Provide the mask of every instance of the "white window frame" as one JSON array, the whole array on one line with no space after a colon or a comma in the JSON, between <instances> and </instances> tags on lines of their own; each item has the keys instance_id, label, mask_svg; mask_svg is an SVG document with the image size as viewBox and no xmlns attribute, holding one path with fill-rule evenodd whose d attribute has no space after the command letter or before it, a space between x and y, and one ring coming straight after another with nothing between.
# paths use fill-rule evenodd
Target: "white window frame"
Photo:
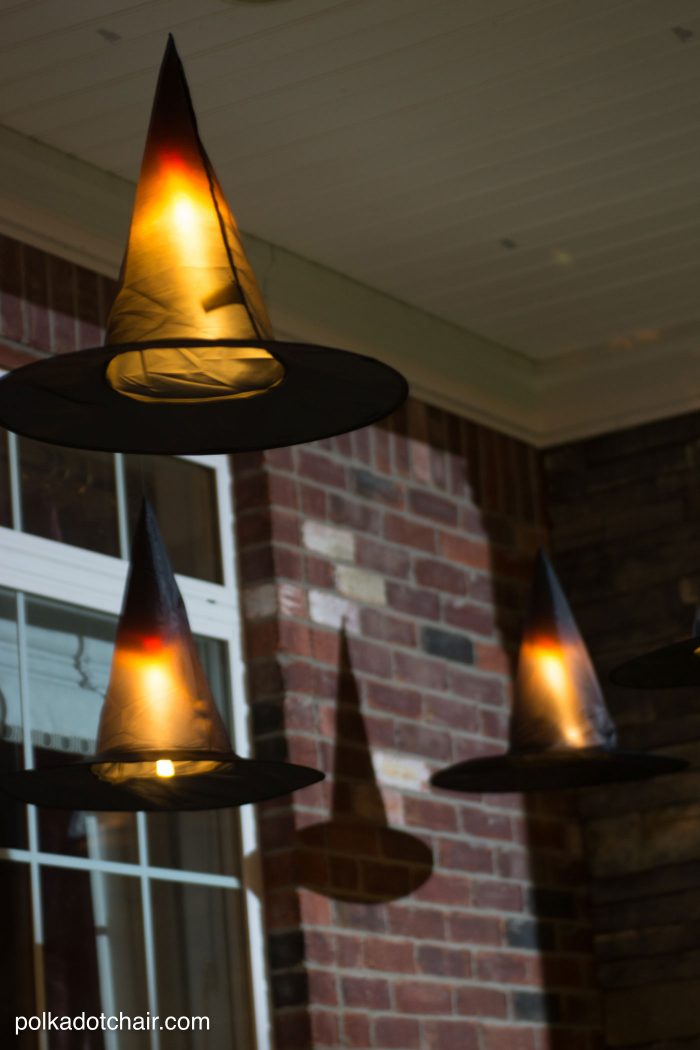
<instances>
[{"instance_id":1,"label":"white window frame","mask_svg":"<svg viewBox=\"0 0 700 1050\"><path fill-rule=\"evenodd\" d=\"M36 807L28 806L28 849L0 848L0 859L29 864L33 906L34 939L37 945L43 944L40 905L40 865L141 878L149 1012L158 1014L149 878L242 891L251 989L251 1025L255 1042L253 1050L272 1050L271 1008L263 920L262 881L257 822L253 807L247 804L239 809L241 841L241 877L150 866L145 813L137 814L139 862L134 864L42 852L39 847ZM114 456L121 557L114 557L22 532L18 440L11 432L8 436L11 505L13 528L0 527L0 587L18 592L18 646L26 654L26 633L23 611L25 594L40 597L118 616L121 607L127 572L128 529L123 455ZM252 735L248 706L235 540L235 514L232 499L232 475L229 458L223 455L178 456L212 469L215 475L223 583L215 583L177 574L193 632L226 642L230 678L234 751L243 757L252 756ZM44 1010L42 966L35 966L37 1012ZM20 674L23 724L28 725L29 692ZM163 1050L159 1032L152 1032L150 1050ZM25 763L31 760L32 745L25 730ZM41 1050L48 1047L47 1033L39 1033ZM26 668L27 659L20 659L20 668Z\"/></svg>"}]
</instances>

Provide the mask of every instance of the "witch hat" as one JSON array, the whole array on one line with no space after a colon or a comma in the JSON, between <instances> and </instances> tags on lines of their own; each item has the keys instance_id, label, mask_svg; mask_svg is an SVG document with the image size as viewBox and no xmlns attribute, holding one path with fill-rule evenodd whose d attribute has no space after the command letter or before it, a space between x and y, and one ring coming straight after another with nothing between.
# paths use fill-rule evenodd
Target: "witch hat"
<instances>
[{"instance_id":1,"label":"witch hat","mask_svg":"<svg viewBox=\"0 0 700 1050\"><path fill-rule=\"evenodd\" d=\"M365 723L361 713L359 692L352 669L346 633L344 628L341 633L336 714L335 752L331 811L329 820L306 826L298 833L294 858L295 877L298 884L336 900L377 904L407 896L429 879L433 869L433 857L430 849L421 839L389 824L383 797L375 775Z\"/></svg>"},{"instance_id":2,"label":"witch hat","mask_svg":"<svg viewBox=\"0 0 700 1050\"><path fill-rule=\"evenodd\" d=\"M25 365L0 380L0 424L19 433L55 444L110 451L150 453L213 453L262 449L305 442L355 429L379 420L402 403L409 392L404 377L388 366L358 353L275 340L258 286L243 249L237 226L200 138L184 71L173 40L169 38L159 76L117 296L108 320L106 345Z\"/></svg>"},{"instance_id":3,"label":"witch hat","mask_svg":"<svg viewBox=\"0 0 700 1050\"><path fill-rule=\"evenodd\" d=\"M130 571L118 628L109 683L101 715L95 756L74 764L10 773L0 780L2 786L25 802L57 808L87 810L194 810L236 806L281 795L324 779L318 770L285 763L242 759L233 752L225 726L218 712L196 650L185 609L150 503L145 500L134 538Z\"/></svg>"},{"instance_id":4,"label":"witch hat","mask_svg":"<svg viewBox=\"0 0 700 1050\"><path fill-rule=\"evenodd\" d=\"M700 605L695 610L691 636L673 644L661 647L621 664L609 673L610 680L616 685L640 689L657 689L700 686Z\"/></svg>"},{"instance_id":5,"label":"witch hat","mask_svg":"<svg viewBox=\"0 0 700 1050\"><path fill-rule=\"evenodd\" d=\"M686 762L666 756L621 750L593 665L555 571L542 549L537 558L525 626L519 650L514 704L511 718L509 750L506 754L461 762L432 776L434 786L465 792L514 792L570 788L646 777L683 768Z\"/></svg>"}]
</instances>

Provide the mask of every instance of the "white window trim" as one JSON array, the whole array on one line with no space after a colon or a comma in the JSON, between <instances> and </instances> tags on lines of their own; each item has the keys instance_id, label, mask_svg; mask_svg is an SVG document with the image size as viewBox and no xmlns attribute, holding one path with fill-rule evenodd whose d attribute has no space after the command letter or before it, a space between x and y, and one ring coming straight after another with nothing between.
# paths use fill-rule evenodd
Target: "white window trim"
<instances>
[{"instance_id":1,"label":"white window trim","mask_svg":"<svg viewBox=\"0 0 700 1050\"><path fill-rule=\"evenodd\" d=\"M271 1002L267 966L262 897L262 875L257 822L253 807L248 805L239 809L241 840L241 877L159 868L148 864L145 816L138 813L139 864L130 864L50 854L40 851L34 817L29 820L29 849L0 849L0 859L29 863L35 909L35 938L43 940L36 908L40 864L141 877L144 920L150 911L149 878L243 890L251 994L251 1025L256 1045L250 1050L272 1050ZM10 482L14 528L0 527L0 587L115 615L120 611L128 567L128 561L21 532L17 439L10 433ZM232 476L229 459L224 455L180 456L208 467L215 472L223 583L217 584L177 574L193 632L227 642L231 688L234 750L243 757L250 757L253 751L243 647L243 631L235 543L235 513L232 498ZM155 966L146 944L149 999L155 1002ZM122 498L119 527L121 549L125 550L127 531ZM123 497L123 473L117 453L115 467L117 487ZM160 1050L159 1032L152 1033L152 1049ZM46 1033L39 1033L42 1050L46 1045Z\"/></svg>"}]
</instances>

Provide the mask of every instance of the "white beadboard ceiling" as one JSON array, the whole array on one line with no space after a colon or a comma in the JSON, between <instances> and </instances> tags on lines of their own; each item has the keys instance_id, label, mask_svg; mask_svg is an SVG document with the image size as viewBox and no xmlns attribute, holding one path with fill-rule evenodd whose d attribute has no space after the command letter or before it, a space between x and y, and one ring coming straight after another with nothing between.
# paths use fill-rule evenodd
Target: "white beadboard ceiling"
<instances>
[{"instance_id":1,"label":"white beadboard ceiling","mask_svg":"<svg viewBox=\"0 0 700 1050\"><path fill-rule=\"evenodd\" d=\"M665 384L663 362L681 358L695 367L700 338L700 9L697 0L282 0L265 3L200 0L0 0L0 125L126 180L136 179L158 66L168 31L173 32L186 67L204 141L242 227L257 237L482 337L486 344L516 353L544 390L589 364L601 376L619 367L649 367L655 386L636 415L657 415L678 401L678 393ZM621 425L612 401L600 426ZM625 385L614 379L618 398L624 403Z\"/></svg>"}]
</instances>

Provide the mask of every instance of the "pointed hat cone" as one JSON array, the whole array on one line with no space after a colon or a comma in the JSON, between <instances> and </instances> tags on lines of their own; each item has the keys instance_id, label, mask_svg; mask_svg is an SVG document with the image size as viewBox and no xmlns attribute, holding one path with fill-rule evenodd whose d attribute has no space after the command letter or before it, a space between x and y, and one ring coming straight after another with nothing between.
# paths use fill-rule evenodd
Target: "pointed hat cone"
<instances>
[{"instance_id":1,"label":"pointed hat cone","mask_svg":"<svg viewBox=\"0 0 700 1050\"><path fill-rule=\"evenodd\" d=\"M97 755L85 761L59 767L8 774L0 782L6 790L27 802L58 808L92 810L193 810L235 806L285 794L324 778L318 770L285 763L242 759L234 753L205 676L189 626L185 609L151 506L145 501L134 538L131 566L118 627L111 674L98 729Z\"/></svg>"},{"instance_id":2,"label":"pointed hat cone","mask_svg":"<svg viewBox=\"0 0 700 1050\"><path fill-rule=\"evenodd\" d=\"M435 774L431 782L436 786L464 792L498 792L561 789L650 776L684 767L685 762L664 756L619 750L616 734L589 655L559 581L545 552L538 552L526 621L520 646L508 752L503 755L466 761Z\"/></svg>"},{"instance_id":3,"label":"pointed hat cone","mask_svg":"<svg viewBox=\"0 0 700 1050\"><path fill-rule=\"evenodd\" d=\"M614 684L626 687L641 689L661 689L681 687L700 687L700 605L694 615L691 636L673 644L661 647L626 662L611 671L609 677Z\"/></svg>"},{"instance_id":4,"label":"pointed hat cone","mask_svg":"<svg viewBox=\"0 0 700 1050\"><path fill-rule=\"evenodd\" d=\"M112 451L154 453L234 452L300 443L366 426L388 414L405 399L408 389L403 377L386 365L353 352L275 341L263 299L242 246L238 228L201 141L182 63L170 36L160 71L117 295L108 320L106 346L26 365L0 380L0 422L10 429L50 443Z\"/></svg>"}]
</instances>

